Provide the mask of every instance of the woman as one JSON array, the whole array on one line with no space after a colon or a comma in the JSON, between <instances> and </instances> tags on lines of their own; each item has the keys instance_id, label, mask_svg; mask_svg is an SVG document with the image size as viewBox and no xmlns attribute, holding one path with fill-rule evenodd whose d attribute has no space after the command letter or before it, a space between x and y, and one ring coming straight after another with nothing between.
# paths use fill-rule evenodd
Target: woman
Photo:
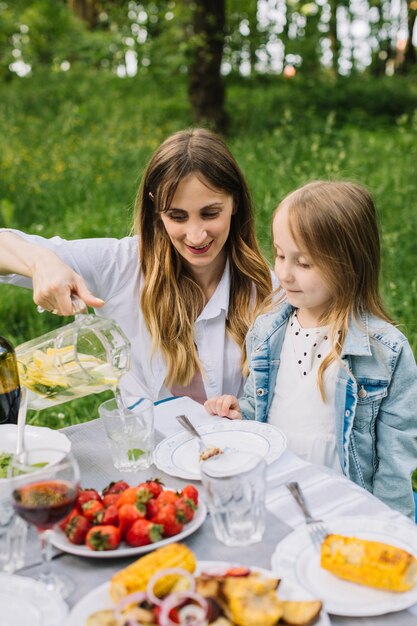
<instances>
[{"instance_id":1,"label":"woman","mask_svg":"<svg viewBox=\"0 0 417 626\"><path fill-rule=\"evenodd\" d=\"M176 132L156 150L147 167L137 197L134 222L135 236L113 239L64 240L58 237L47 239L14 231L1 231L0 239L0 281L33 288L35 303L57 314L68 315L73 312L71 296L77 295L87 304L118 323L132 342L132 370L122 378L122 392L131 399L145 394L155 401L173 395L188 395L199 402L227 391L239 394L242 389L245 354L244 342L246 333L263 300L272 291L271 274L256 242L252 206L247 185L237 163L222 140L207 129Z\"/></svg>"}]
</instances>

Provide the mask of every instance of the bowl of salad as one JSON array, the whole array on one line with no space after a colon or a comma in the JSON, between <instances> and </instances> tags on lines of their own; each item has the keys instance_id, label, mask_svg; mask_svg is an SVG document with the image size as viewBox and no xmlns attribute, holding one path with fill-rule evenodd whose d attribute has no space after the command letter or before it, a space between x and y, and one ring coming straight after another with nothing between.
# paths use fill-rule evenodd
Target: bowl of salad
<instances>
[{"instance_id":1,"label":"bowl of salad","mask_svg":"<svg viewBox=\"0 0 417 626\"><path fill-rule=\"evenodd\" d=\"M70 440L61 432L45 427L41 427L26 425L24 431L24 444L26 449L51 448L51 455L53 450L61 450L65 452L70 451L71 445ZM12 457L16 450L17 426L12 424L0 425L0 496L7 483L8 468ZM41 458L38 462L47 464L53 460L50 458Z\"/></svg>"}]
</instances>

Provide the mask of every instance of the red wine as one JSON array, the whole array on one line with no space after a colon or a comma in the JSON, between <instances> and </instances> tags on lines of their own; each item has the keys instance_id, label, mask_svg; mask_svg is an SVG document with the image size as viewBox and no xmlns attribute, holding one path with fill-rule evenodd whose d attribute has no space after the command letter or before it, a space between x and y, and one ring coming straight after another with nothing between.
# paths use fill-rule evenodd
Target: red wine
<instances>
[{"instance_id":1,"label":"red wine","mask_svg":"<svg viewBox=\"0 0 417 626\"><path fill-rule=\"evenodd\" d=\"M42 481L22 487L13 491L14 507L19 516L29 523L35 525L38 529L43 530L51 528L58 522L65 518L74 506L77 496L77 488L73 485L65 481L56 480L50 481Z\"/></svg>"},{"instance_id":2,"label":"red wine","mask_svg":"<svg viewBox=\"0 0 417 626\"><path fill-rule=\"evenodd\" d=\"M17 423L21 393L15 352L11 344L4 338L0 336L0 424Z\"/></svg>"}]
</instances>

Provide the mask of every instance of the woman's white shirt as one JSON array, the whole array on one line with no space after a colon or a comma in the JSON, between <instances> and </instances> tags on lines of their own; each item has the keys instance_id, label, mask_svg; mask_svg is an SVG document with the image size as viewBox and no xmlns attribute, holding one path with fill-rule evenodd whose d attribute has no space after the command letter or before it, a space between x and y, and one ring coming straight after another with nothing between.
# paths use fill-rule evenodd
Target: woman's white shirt
<instances>
[{"instance_id":1,"label":"woman's white shirt","mask_svg":"<svg viewBox=\"0 0 417 626\"><path fill-rule=\"evenodd\" d=\"M268 422L280 428L286 435L289 448L300 457L310 462L327 466L341 473L341 467L336 447L335 426L335 411L334 406L336 377L338 365L335 361L325 370L324 381L326 401L322 400L317 380L318 371L320 364L330 351L330 344L326 327L307 329L300 328L295 312L288 322L280 357L280 365L268 417Z\"/></svg>"},{"instance_id":2,"label":"woman's white shirt","mask_svg":"<svg viewBox=\"0 0 417 626\"><path fill-rule=\"evenodd\" d=\"M161 353L157 352L151 357L152 342L140 308L140 291L143 278L140 271L138 244L138 237L126 237L121 239L101 238L78 240L65 240L58 237L48 239L9 229L28 241L51 249L84 279L92 293L105 301L105 305L95 311L99 315L114 319L122 329L131 343L131 371L122 377L121 387L124 397L129 401L145 395L156 401L172 395L164 384L167 372L166 365ZM195 322L195 343L204 369L203 380L207 397L229 393L238 396L242 393L243 382L240 364L241 350L225 331L229 303L230 281L230 265L226 264L225 270L215 292ZM32 288L32 279L14 274L0 276L0 282Z\"/></svg>"}]
</instances>

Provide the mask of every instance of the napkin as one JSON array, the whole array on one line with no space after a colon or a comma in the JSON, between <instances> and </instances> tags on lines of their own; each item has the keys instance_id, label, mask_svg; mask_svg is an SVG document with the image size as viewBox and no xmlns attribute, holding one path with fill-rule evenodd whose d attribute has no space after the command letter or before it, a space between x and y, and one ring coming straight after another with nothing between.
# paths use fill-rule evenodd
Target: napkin
<instances>
[{"instance_id":1,"label":"napkin","mask_svg":"<svg viewBox=\"0 0 417 626\"><path fill-rule=\"evenodd\" d=\"M302 489L313 517L324 519L346 515L371 515L388 520L393 520L403 523L412 523L404 516L390 508L377 498L342 475L328 468L303 461L287 449L283 455L275 462L269 466L267 476L268 486L266 507L274 515L294 528L306 522L302 512L286 487L286 482L297 481Z\"/></svg>"}]
</instances>

